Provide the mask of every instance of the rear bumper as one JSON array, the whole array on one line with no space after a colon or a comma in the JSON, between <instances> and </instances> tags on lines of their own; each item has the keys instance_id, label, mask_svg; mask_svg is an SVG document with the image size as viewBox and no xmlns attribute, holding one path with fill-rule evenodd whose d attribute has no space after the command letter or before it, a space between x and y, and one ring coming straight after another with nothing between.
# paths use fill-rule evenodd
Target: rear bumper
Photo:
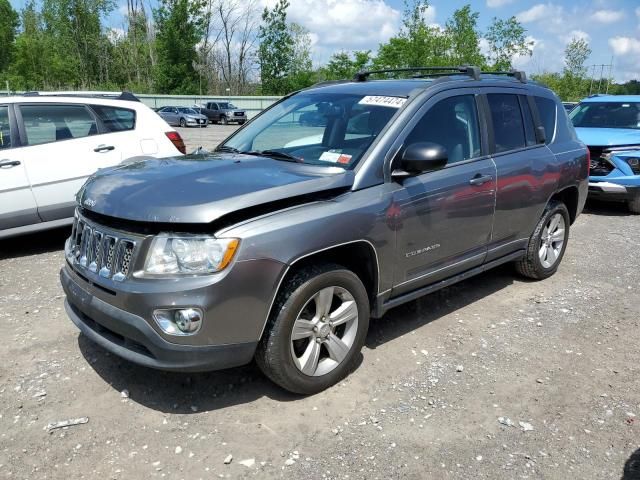
<instances>
[{"instance_id":1,"label":"rear bumper","mask_svg":"<svg viewBox=\"0 0 640 480\"><path fill-rule=\"evenodd\" d=\"M627 201L636 198L640 193L640 186L631 186L608 182L595 182L589 181L589 198L602 200L615 201Z\"/></svg>"},{"instance_id":2,"label":"rear bumper","mask_svg":"<svg viewBox=\"0 0 640 480\"><path fill-rule=\"evenodd\" d=\"M156 369L174 371L211 371L243 365L251 361L258 342L253 342L219 345L187 345L168 342L143 318L114 306L91 294L82 286L63 268L60 273L61 283L67 297L65 301L65 309L72 322L90 339L112 353L134 363Z\"/></svg>"}]
</instances>

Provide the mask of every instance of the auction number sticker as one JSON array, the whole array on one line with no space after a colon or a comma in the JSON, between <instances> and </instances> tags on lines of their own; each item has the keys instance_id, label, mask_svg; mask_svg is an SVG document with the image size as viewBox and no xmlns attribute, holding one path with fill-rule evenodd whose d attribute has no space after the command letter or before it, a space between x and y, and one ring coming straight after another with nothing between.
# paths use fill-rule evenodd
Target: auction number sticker
<instances>
[{"instance_id":1,"label":"auction number sticker","mask_svg":"<svg viewBox=\"0 0 640 480\"><path fill-rule=\"evenodd\" d=\"M384 106L392 108L401 108L407 100L406 98L390 96L365 96L357 103L364 105L380 106Z\"/></svg>"}]
</instances>

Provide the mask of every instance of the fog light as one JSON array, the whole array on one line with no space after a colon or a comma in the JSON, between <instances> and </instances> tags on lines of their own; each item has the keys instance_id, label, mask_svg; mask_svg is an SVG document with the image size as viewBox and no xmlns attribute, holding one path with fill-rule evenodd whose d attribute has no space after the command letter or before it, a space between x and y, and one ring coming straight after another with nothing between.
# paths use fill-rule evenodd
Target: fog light
<instances>
[{"instance_id":1,"label":"fog light","mask_svg":"<svg viewBox=\"0 0 640 480\"><path fill-rule=\"evenodd\" d=\"M154 311L153 316L156 322L165 333L172 335L182 336L195 334L201 328L203 315L201 310L197 308L186 308L184 309L163 309Z\"/></svg>"}]
</instances>

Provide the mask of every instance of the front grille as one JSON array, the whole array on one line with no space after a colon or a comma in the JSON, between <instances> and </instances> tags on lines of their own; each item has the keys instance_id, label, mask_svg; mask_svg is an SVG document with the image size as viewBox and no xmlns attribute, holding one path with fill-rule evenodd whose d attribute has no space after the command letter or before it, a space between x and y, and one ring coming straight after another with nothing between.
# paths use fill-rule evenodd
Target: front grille
<instances>
[{"instance_id":1,"label":"front grille","mask_svg":"<svg viewBox=\"0 0 640 480\"><path fill-rule=\"evenodd\" d=\"M88 270L104 278L111 278L116 281L123 281L129 276L135 251L136 243L133 239L125 238L107 231L100 226L92 224L80 217L75 219L72 230L72 234L69 240L67 255L71 263L76 267Z\"/></svg>"},{"instance_id":2,"label":"front grille","mask_svg":"<svg viewBox=\"0 0 640 480\"><path fill-rule=\"evenodd\" d=\"M237 116L244 116L244 112L234 112L234 115Z\"/></svg>"}]
</instances>

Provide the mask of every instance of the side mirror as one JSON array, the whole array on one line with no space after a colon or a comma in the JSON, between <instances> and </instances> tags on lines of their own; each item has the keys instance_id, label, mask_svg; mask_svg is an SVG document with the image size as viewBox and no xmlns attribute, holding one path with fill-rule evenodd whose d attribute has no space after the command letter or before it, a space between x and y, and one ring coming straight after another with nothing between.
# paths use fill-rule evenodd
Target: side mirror
<instances>
[{"instance_id":1,"label":"side mirror","mask_svg":"<svg viewBox=\"0 0 640 480\"><path fill-rule=\"evenodd\" d=\"M538 144L542 144L546 143L546 134L544 126L537 126L535 130L536 139Z\"/></svg>"},{"instance_id":2,"label":"side mirror","mask_svg":"<svg viewBox=\"0 0 640 480\"><path fill-rule=\"evenodd\" d=\"M426 172L436 170L445 166L448 161L448 156L446 148L439 144L431 142L419 142L411 144L401 151L399 158L396 162L398 166L392 172L392 177L397 178L401 178L420 174Z\"/></svg>"}]
</instances>

